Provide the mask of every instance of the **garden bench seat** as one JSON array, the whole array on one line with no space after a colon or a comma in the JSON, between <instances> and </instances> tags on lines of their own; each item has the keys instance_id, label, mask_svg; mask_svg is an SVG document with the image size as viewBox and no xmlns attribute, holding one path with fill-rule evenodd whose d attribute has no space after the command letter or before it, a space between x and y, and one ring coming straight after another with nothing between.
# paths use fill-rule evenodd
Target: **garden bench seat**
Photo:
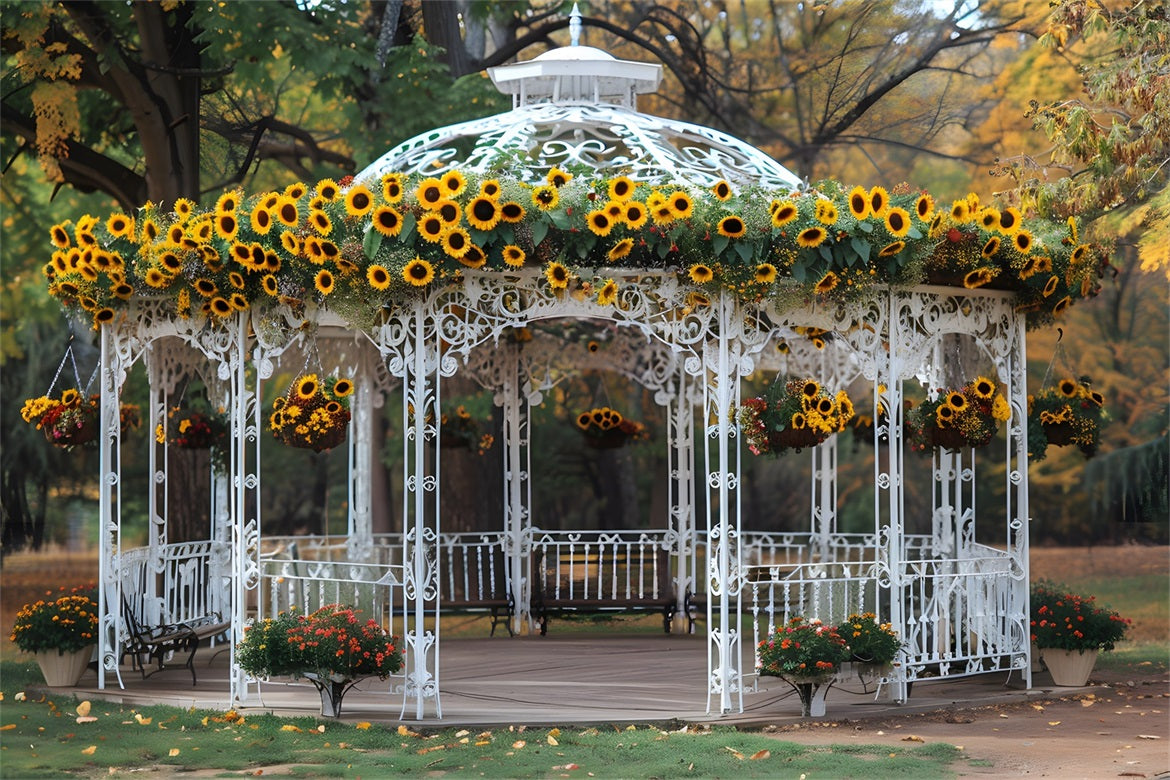
<instances>
[{"instance_id":1,"label":"garden bench seat","mask_svg":"<svg viewBox=\"0 0 1170 780\"><path fill-rule=\"evenodd\" d=\"M205 640L220 637L228 632L231 627L231 620L224 620L217 612L190 621L154 626L144 626L124 599L123 604L123 616L129 636L121 650L123 658L130 656L132 667L140 671L144 679L167 668L167 659L179 654L186 653L185 665L191 673L194 685L198 684L194 661L200 643ZM147 667L153 659L158 668L148 673Z\"/></svg>"},{"instance_id":2,"label":"garden bench seat","mask_svg":"<svg viewBox=\"0 0 1170 780\"><path fill-rule=\"evenodd\" d=\"M540 626L540 635L546 635L548 620L553 615L588 614L620 614L646 612L662 613L665 633L670 633L677 608L675 591L670 569L670 556L667 550L656 550L647 555L621 548L604 548L557 557L540 548L533 553L533 579L531 613Z\"/></svg>"}]
</instances>

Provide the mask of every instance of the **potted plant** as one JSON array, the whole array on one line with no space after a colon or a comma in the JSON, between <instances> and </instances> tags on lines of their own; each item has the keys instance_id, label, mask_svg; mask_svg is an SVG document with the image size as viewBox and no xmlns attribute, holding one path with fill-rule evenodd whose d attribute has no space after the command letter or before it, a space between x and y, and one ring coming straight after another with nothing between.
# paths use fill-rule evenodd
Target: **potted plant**
<instances>
[{"instance_id":1,"label":"potted plant","mask_svg":"<svg viewBox=\"0 0 1170 780\"><path fill-rule=\"evenodd\" d=\"M91 444L97 440L99 426L100 396L95 394L87 398L75 389L66 389L57 399L46 395L35 398L26 399L21 411L22 419L42 431L47 441L65 449ZM138 406L131 404L120 404L120 421L123 434L139 425Z\"/></svg>"},{"instance_id":2,"label":"potted plant","mask_svg":"<svg viewBox=\"0 0 1170 780\"><path fill-rule=\"evenodd\" d=\"M843 431L854 415L852 402L843 390L832 395L814 379L805 378L774 385L765 395L744 401L737 412L737 419L750 451L755 455L778 454L788 448L799 449L820 444L836 433Z\"/></svg>"},{"instance_id":3,"label":"potted plant","mask_svg":"<svg viewBox=\"0 0 1170 780\"><path fill-rule=\"evenodd\" d=\"M55 597L52 591L46 593L47 598L23 606L17 614L10 638L22 651L33 653L48 685L54 687L75 685L91 659L97 640L99 607L95 599L96 591L92 588L60 589Z\"/></svg>"},{"instance_id":4,"label":"potted plant","mask_svg":"<svg viewBox=\"0 0 1170 780\"><path fill-rule=\"evenodd\" d=\"M910 409L906 416L905 427L908 442L913 450L924 451L939 447L955 450L967 447L977 447L987 445L999 430L999 424L1010 418L1010 408L994 380L981 376L960 388L939 390L933 399L928 399Z\"/></svg>"},{"instance_id":5,"label":"potted plant","mask_svg":"<svg viewBox=\"0 0 1170 780\"><path fill-rule=\"evenodd\" d=\"M345 693L360 679L371 676L385 679L403 666L403 655L397 645L398 637L390 635L372 618L362 621L360 612L349 606L331 603L308 615L293 611L285 612L246 627L243 641L237 650L237 661L241 669L256 678L288 675L310 679L321 696L322 716L338 717Z\"/></svg>"},{"instance_id":6,"label":"potted plant","mask_svg":"<svg viewBox=\"0 0 1170 780\"><path fill-rule=\"evenodd\" d=\"M1064 378L1058 382L1055 388L1048 388L1028 397L1028 428L1029 456L1035 461L1044 460L1048 446L1063 446L1075 444L1086 458L1093 457L1099 445L1101 424L1106 418L1103 395L1099 392L1092 390L1085 380L1077 381L1071 378Z\"/></svg>"},{"instance_id":7,"label":"potted plant","mask_svg":"<svg viewBox=\"0 0 1170 780\"><path fill-rule=\"evenodd\" d=\"M156 440L160 443L167 443L179 449L201 450L213 448L221 443L225 438L228 426L222 414L215 414L205 410L180 407L175 407L168 414L168 428L165 432L160 424L156 429Z\"/></svg>"},{"instance_id":8,"label":"potted plant","mask_svg":"<svg viewBox=\"0 0 1170 780\"><path fill-rule=\"evenodd\" d=\"M847 642L849 649L849 659L858 678L864 683L868 680L885 674L893 664L902 646L902 642L889 623L879 623L874 613L867 612L859 614L851 614L846 621L837 627L838 632Z\"/></svg>"},{"instance_id":9,"label":"potted plant","mask_svg":"<svg viewBox=\"0 0 1170 780\"><path fill-rule=\"evenodd\" d=\"M631 441L643 440L649 436L644 424L626 418L615 409L606 406L593 408L578 415L576 422L577 428L583 433L586 444L594 449L610 449L622 447Z\"/></svg>"},{"instance_id":10,"label":"potted plant","mask_svg":"<svg viewBox=\"0 0 1170 780\"><path fill-rule=\"evenodd\" d=\"M1041 580L1032 584L1030 595L1031 640L1039 650L1041 659L1052 675L1057 686L1081 686L1085 684L1100 651L1112 650L1116 642L1123 639L1132 621L1105 607L1096 604L1095 597L1081 595L1071 592L1064 586L1045 580Z\"/></svg>"},{"instance_id":11,"label":"potted plant","mask_svg":"<svg viewBox=\"0 0 1170 780\"><path fill-rule=\"evenodd\" d=\"M494 435L481 431L481 423L467 408L466 404L458 404L453 415L444 414L441 416L440 447L452 449L466 449L482 456L494 443Z\"/></svg>"},{"instance_id":12,"label":"potted plant","mask_svg":"<svg viewBox=\"0 0 1170 780\"><path fill-rule=\"evenodd\" d=\"M824 697L842 663L850 659L850 652L846 641L835 626L827 625L816 619L806 620L802 617L795 617L757 645L757 670L760 675L779 677L789 683L800 697L803 716L821 716L825 714Z\"/></svg>"},{"instance_id":13,"label":"potted plant","mask_svg":"<svg viewBox=\"0 0 1170 780\"><path fill-rule=\"evenodd\" d=\"M333 448L345 441L350 420L349 397L355 388L351 379L332 376L322 379L315 373L300 375L291 385L286 395L275 399L269 422L274 436L289 446L310 449L319 452Z\"/></svg>"}]
</instances>

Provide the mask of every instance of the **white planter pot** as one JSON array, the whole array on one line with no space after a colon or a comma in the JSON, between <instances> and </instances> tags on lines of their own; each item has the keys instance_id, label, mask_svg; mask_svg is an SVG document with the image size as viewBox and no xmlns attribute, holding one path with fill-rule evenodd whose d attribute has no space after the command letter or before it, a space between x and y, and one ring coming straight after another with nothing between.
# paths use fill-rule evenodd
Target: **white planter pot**
<instances>
[{"instance_id":1,"label":"white planter pot","mask_svg":"<svg viewBox=\"0 0 1170 780\"><path fill-rule=\"evenodd\" d=\"M1041 658L1051 674L1055 685L1063 687L1080 687L1085 685L1095 664L1099 651L1095 649L1082 651L1074 651L1050 648L1043 648L1041 652Z\"/></svg>"}]
</instances>

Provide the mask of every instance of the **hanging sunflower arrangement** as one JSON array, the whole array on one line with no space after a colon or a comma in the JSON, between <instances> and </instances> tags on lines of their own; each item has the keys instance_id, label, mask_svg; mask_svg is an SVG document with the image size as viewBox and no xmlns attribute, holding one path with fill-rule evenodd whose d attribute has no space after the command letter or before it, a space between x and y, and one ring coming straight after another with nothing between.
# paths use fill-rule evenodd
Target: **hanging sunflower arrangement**
<instances>
[{"instance_id":1,"label":"hanging sunflower arrangement","mask_svg":"<svg viewBox=\"0 0 1170 780\"><path fill-rule=\"evenodd\" d=\"M960 388L939 390L935 398L926 400L912 408L906 415L905 427L908 442L914 451L927 451L939 447L955 450L970 447L979 447L988 444L998 431L1000 424L1010 418L1010 408L995 381L982 376Z\"/></svg>"},{"instance_id":2,"label":"hanging sunflower arrangement","mask_svg":"<svg viewBox=\"0 0 1170 780\"><path fill-rule=\"evenodd\" d=\"M1047 388L1036 394L1028 397L1028 430L1029 454L1033 461L1044 460L1048 446L1076 445L1087 459L1096 453L1100 440L1100 428L1108 418L1104 405L1104 396L1091 388L1087 381L1066 377L1058 382L1055 388Z\"/></svg>"},{"instance_id":3,"label":"hanging sunflower arrangement","mask_svg":"<svg viewBox=\"0 0 1170 780\"><path fill-rule=\"evenodd\" d=\"M814 378L804 378L775 384L765 395L742 402L736 416L749 449L754 455L776 455L790 448L796 450L821 444L834 434L844 431L854 415L854 407L847 393L843 390L833 393L824 388Z\"/></svg>"},{"instance_id":4,"label":"hanging sunflower arrangement","mask_svg":"<svg viewBox=\"0 0 1170 780\"><path fill-rule=\"evenodd\" d=\"M314 373L300 375L292 384L286 394L275 399L269 421L269 426L275 437L290 446L322 452L345 442L351 417L348 399L355 389L351 379L332 376L323 379Z\"/></svg>"},{"instance_id":5,"label":"hanging sunflower arrangement","mask_svg":"<svg viewBox=\"0 0 1170 780\"><path fill-rule=\"evenodd\" d=\"M649 435L645 425L625 417L618 411L607 406L604 406L581 412L576 419L576 428L582 432L586 445L595 449L613 449L622 447L629 443L647 439Z\"/></svg>"},{"instance_id":6,"label":"hanging sunflower arrangement","mask_svg":"<svg viewBox=\"0 0 1170 780\"><path fill-rule=\"evenodd\" d=\"M457 404L453 414L445 414L441 415L440 446L449 449L466 449L478 455L483 455L494 443L494 435L483 430L481 421L470 412L465 404Z\"/></svg>"},{"instance_id":7,"label":"hanging sunflower arrangement","mask_svg":"<svg viewBox=\"0 0 1170 780\"><path fill-rule=\"evenodd\" d=\"M100 395L86 397L74 389L67 389L57 398L48 395L26 399L21 411L22 419L42 431L47 441L57 446L68 449L96 442L99 429ZM122 403L119 409L120 430L124 435L140 426L139 407L134 404Z\"/></svg>"}]
</instances>

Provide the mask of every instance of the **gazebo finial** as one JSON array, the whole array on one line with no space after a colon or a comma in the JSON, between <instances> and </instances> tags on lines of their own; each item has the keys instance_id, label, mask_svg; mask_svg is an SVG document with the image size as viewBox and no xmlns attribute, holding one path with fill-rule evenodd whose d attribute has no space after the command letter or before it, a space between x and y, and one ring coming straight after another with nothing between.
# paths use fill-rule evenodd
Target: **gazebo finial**
<instances>
[{"instance_id":1,"label":"gazebo finial","mask_svg":"<svg viewBox=\"0 0 1170 780\"><path fill-rule=\"evenodd\" d=\"M578 5L575 2L570 14L569 28L570 34L570 45L575 47L579 45L579 40L582 28L581 16Z\"/></svg>"}]
</instances>

